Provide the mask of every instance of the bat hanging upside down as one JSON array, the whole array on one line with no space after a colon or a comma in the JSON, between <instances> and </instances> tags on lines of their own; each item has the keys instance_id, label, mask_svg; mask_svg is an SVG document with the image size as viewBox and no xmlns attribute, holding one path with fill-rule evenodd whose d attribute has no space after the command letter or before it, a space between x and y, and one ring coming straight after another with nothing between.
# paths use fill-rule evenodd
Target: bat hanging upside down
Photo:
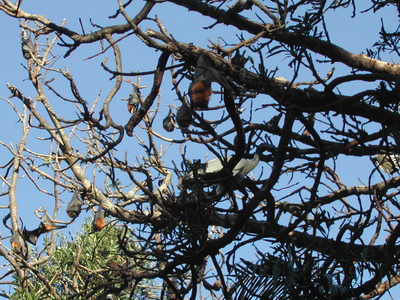
<instances>
[{"instance_id":1,"label":"bat hanging upside down","mask_svg":"<svg viewBox=\"0 0 400 300\"><path fill-rule=\"evenodd\" d=\"M194 81L193 81L190 87L190 94L192 106L194 110L208 108L208 105L212 94L211 81L205 80L196 80Z\"/></svg>"},{"instance_id":2,"label":"bat hanging upside down","mask_svg":"<svg viewBox=\"0 0 400 300\"><path fill-rule=\"evenodd\" d=\"M107 222L105 217L104 210L100 208L95 213L93 222L92 224L94 233L95 232L100 231L105 227L107 226Z\"/></svg>"}]
</instances>

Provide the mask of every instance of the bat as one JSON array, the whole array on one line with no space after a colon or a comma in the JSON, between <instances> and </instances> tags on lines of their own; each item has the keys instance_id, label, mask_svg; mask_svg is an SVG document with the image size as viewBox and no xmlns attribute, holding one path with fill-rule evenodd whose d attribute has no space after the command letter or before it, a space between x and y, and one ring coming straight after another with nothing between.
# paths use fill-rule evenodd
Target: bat
<instances>
[{"instance_id":1,"label":"bat","mask_svg":"<svg viewBox=\"0 0 400 300\"><path fill-rule=\"evenodd\" d=\"M23 239L30 243L34 245L36 245L37 242L39 237L43 234L54 230L61 229L66 227L66 225L58 225L51 220L46 214L42 219L41 223L39 225L36 229L32 230L27 230L24 226L22 233L22 235Z\"/></svg>"},{"instance_id":2,"label":"bat","mask_svg":"<svg viewBox=\"0 0 400 300\"><path fill-rule=\"evenodd\" d=\"M69 203L68 203L66 211L69 217L74 219L79 216L80 213L82 208L83 202L82 198L79 192L75 191Z\"/></svg>"},{"instance_id":3,"label":"bat","mask_svg":"<svg viewBox=\"0 0 400 300\"><path fill-rule=\"evenodd\" d=\"M106 228L107 223L105 218L104 211L102 208L99 208L95 213L92 225L93 227L93 231L96 232L101 231L105 226Z\"/></svg>"}]
</instances>

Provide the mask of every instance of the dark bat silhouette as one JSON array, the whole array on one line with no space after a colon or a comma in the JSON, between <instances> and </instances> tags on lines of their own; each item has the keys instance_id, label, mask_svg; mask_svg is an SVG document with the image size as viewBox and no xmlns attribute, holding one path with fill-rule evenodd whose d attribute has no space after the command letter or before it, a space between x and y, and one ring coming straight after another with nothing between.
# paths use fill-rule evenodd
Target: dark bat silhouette
<instances>
[{"instance_id":1,"label":"dark bat silhouette","mask_svg":"<svg viewBox=\"0 0 400 300\"><path fill-rule=\"evenodd\" d=\"M69 217L74 219L79 216L80 213L82 209L83 201L81 194L79 192L75 191L69 203L68 203L66 211Z\"/></svg>"},{"instance_id":2,"label":"dark bat silhouette","mask_svg":"<svg viewBox=\"0 0 400 300\"><path fill-rule=\"evenodd\" d=\"M170 108L168 115L164 118L163 123L163 127L166 131L171 132L175 129L174 115Z\"/></svg>"},{"instance_id":3,"label":"dark bat silhouette","mask_svg":"<svg viewBox=\"0 0 400 300\"><path fill-rule=\"evenodd\" d=\"M41 234L43 234L54 230L61 229L66 227L66 225L58 225L53 222L49 217L45 215L42 219L41 223L39 224L38 228L37 228L33 230L27 230L24 226L22 233L22 235L23 239L30 243L34 245L36 245L37 241Z\"/></svg>"},{"instance_id":4,"label":"dark bat silhouette","mask_svg":"<svg viewBox=\"0 0 400 300\"><path fill-rule=\"evenodd\" d=\"M192 122L192 112L190 108L185 104L181 104L183 105L177 110L176 119L177 124L182 128L186 128L189 127Z\"/></svg>"},{"instance_id":5,"label":"dark bat silhouette","mask_svg":"<svg viewBox=\"0 0 400 300\"><path fill-rule=\"evenodd\" d=\"M232 57L231 62L234 65L240 68L243 68L248 60L250 59L248 58L246 58L245 55L246 50L242 53L241 54L239 50L236 50L235 55Z\"/></svg>"}]
</instances>

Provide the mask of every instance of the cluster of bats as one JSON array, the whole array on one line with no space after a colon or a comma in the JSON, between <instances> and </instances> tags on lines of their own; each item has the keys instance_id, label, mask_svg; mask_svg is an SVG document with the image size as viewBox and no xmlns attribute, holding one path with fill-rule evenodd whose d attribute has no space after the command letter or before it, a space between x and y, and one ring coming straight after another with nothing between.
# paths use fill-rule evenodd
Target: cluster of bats
<instances>
[{"instance_id":1,"label":"cluster of bats","mask_svg":"<svg viewBox=\"0 0 400 300\"><path fill-rule=\"evenodd\" d=\"M218 81L215 77L215 71L207 57L202 55L198 58L191 85L190 83L188 94L190 98L190 103L184 103L177 109L176 116L170 109L168 114L163 121L163 127L166 131L171 132L175 129L176 124L182 128L187 128L192 122L192 110L203 110L207 109L212 95L212 82ZM37 229L29 230L24 227L18 235L14 233L11 239L11 244L14 250L22 249L25 241L35 245L41 235L55 230L64 228L68 225L62 225L58 222L53 221L46 213L41 217L41 221ZM22 27L21 34L21 46L23 57L29 61L37 53L36 45L33 41L29 32ZM133 85L133 91L126 100L129 113L134 114L139 110L142 102L141 89L138 85ZM81 193L75 192L71 200L68 204L66 212L70 218L74 219L78 217L82 209L83 199ZM99 208L95 213L93 224L93 231L101 231L107 224L103 209ZM247 60L238 50L235 55L231 60L231 64L243 67ZM6 223L10 216L9 214L2 220L7 228L11 229Z\"/></svg>"},{"instance_id":2,"label":"cluster of bats","mask_svg":"<svg viewBox=\"0 0 400 300\"><path fill-rule=\"evenodd\" d=\"M11 238L11 246L13 250L17 253L22 253L26 243L27 242L33 245L36 245L38 240L41 235L50 232L54 230L66 228L67 226L65 223L60 225L60 222L54 221L46 212L40 217L41 221L37 228L29 230L25 227L20 231L18 233L14 233ZM72 198L68 204L66 211L68 216L74 220L74 219L78 217L82 210L82 206L84 202L83 198L80 192L74 192ZM107 222L105 216L104 209L98 208L94 214L94 218L92 224L93 232L100 231L107 226ZM12 231L11 227L7 224L7 220L11 217L9 213L3 220L5 227Z\"/></svg>"},{"instance_id":3,"label":"cluster of bats","mask_svg":"<svg viewBox=\"0 0 400 300\"><path fill-rule=\"evenodd\" d=\"M218 73L213 67L209 59L204 55L200 55L196 63L192 81L189 87L188 94L190 98L190 103L184 103L177 109L176 116L170 109L168 114L163 121L163 127L166 131L171 132L175 129L176 124L181 128L188 128L192 122L192 110L204 110L208 109L210 100L213 93L212 88L212 82L216 82L220 81ZM32 39L31 34L21 26L21 46L23 57L29 61L37 52L37 48L35 43ZM140 86L133 84L133 90L127 99L122 99L127 101L127 108L130 114L134 114L139 111L142 101ZM231 59L231 64L240 68L244 67L248 59L245 57L245 53L241 53L238 49L235 54Z\"/></svg>"},{"instance_id":4,"label":"cluster of bats","mask_svg":"<svg viewBox=\"0 0 400 300\"><path fill-rule=\"evenodd\" d=\"M176 116L170 108L168 115L164 118L162 123L163 127L167 132L171 132L175 129L177 124L181 128L187 128L192 122L192 110L207 110L213 93L212 88L212 82L218 82L218 72L213 67L209 59L204 55L200 55L197 61L191 83L188 90L188 94L190 98L190 103L184 103L177 109ZM133 90L127 99L122 99L127 101L127 106L129 113L133 114L137 112L140 108L142 101L140 89L137 85L133 85ZM244 57L245 53L241 53L237 50L231 61L232 64L240 68L244 67L248 59Z\"/></svg>"}]
</instances>

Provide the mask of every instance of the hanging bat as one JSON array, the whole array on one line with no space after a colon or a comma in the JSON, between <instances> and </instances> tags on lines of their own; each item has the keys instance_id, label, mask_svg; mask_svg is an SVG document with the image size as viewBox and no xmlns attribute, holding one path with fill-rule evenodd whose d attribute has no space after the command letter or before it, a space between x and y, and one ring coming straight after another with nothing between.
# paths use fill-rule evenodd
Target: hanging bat
<instances>
[{"instance_id":1,"label":"hanging bat","mask_svg":"<svg viewBox=\"0 0 400 300\"><path fill-rule=\"evenodd\" d=\"M19 232L14 232L10 240L11 247L14 251L16 253L20 255L24 256L26 248L25 244L26 244L22 238L20 233ZM11 227L7 224L8 219L12 218L11 217L11 215L9 212L3 219L3 225L8 229L11 231L13 231Z\"/></svg>"},{"instance_id":2,"label":"hanging bat","mask_svg":"<svg viewBox=\"0 0 400 300\"><path fill-rule=\"evenodd\" d=\"M245 53L245 51L242 53L241 54L239 50L236 50L235 54L231 59L231 63L239 68L243 68L249 59L250 58L246 58Z\"/></svg>"},{"instance_id":3,"label":"hanging bat","mask_svg":"<svg viewBox=\"0 0 400 300\"><path fill-rule=\"evenodd\" d=\"M211 70L212 68L211 64L208 58L204 55L200 55L197 61L195 72L193 76L193 80L189 87L189 94L191 101L192 106L195 110L208 108L208 106L212 93L212 87L213 75Z\"/></svg>"},{"instance_id":4,"label":"hanging bat","mask_svg":"<svg viewBox=\"0 0 400 300\"><path fill-rule=\"evenodd\" d=\"M279 113L279 114L272 117L266 124L266 125L268 128L275 129L279 128L279 122L283 114L281 113Z\"/></svg>"},{"instance_id":5,"label":"hanging bat","mask_svg":"<svg viewBox=\"0 0 400 300\"><path fill-rule=\"evenodd\" d=\"M102 230L107 224L105 217L104 210L101 208L99 208L95 213L94 218L92 224L94 233Z\"/></svg>"},{"instance_id":6,"label":"hanging bat","mask_svg":"<svg viewBox=\"0 0 400 300\"><path fill-rule=\"evenodd\" d=\"M24 58L28 60L32 58L32 53L35 53L36 49L34 42L32 40L31 36L29 32L23 28L21 30L21 47L22 53Z\"/></svg>"},{"instance_id":7,"label":"hanging bat","mask_svg":"<svg viewBox=\"0 0 400 300\"><path fill-rule=\"evenodd\" d=\"M128 110L131 114L136 113L139 109L141 102L141 95L140 88L136 86L134 86L132 92L127 99L122 99L128 102L127 105Z\"/></svg>"},{"instance_id":8,"label":"hanging bat","mask_svg":"<svg viewBox=\"0 0 400 300\"><path fill-rule=\"evenodd\" d=\"M75 191L69 203L68 203L66 211L69 217L74 219L78 217L81 211L83 203L83 200L80 193L76 191Z\"/></svg>"},{"instance_id":9,"label":"hanging bat","mask_svg":"<svg viewBox=\"0 0 400 300\"><path fill-rule=\"evenodd\" d=\"M163 127L166 131L171 132L175 129L174 115L170 108L168 115L164 118L163 123Z\"/></svg>"},{"instance_id":10,"label":"hanging bat","mask_svg":"<svg viewBox=\"0 0 400 300\"><path fill-rule=\"evenodd\" d=\"M190 108L185 104L181 104L183 105L177 110L176 117L176 121L178 125L182 128L186 128L189 127L192 122L192 112Z\"/></svg>"},{"instance_id":11,"label":"hanging bat","mask_svg":"<svg viewBox=\"0 0 400 300\"><path fill-rule=\"evenodd\" d=\"M14 233L11 238L10 243L12 248L16 253L21 255L24 253L25 245L25 244L19 233Z\"/></svg>"}]
</instances>

